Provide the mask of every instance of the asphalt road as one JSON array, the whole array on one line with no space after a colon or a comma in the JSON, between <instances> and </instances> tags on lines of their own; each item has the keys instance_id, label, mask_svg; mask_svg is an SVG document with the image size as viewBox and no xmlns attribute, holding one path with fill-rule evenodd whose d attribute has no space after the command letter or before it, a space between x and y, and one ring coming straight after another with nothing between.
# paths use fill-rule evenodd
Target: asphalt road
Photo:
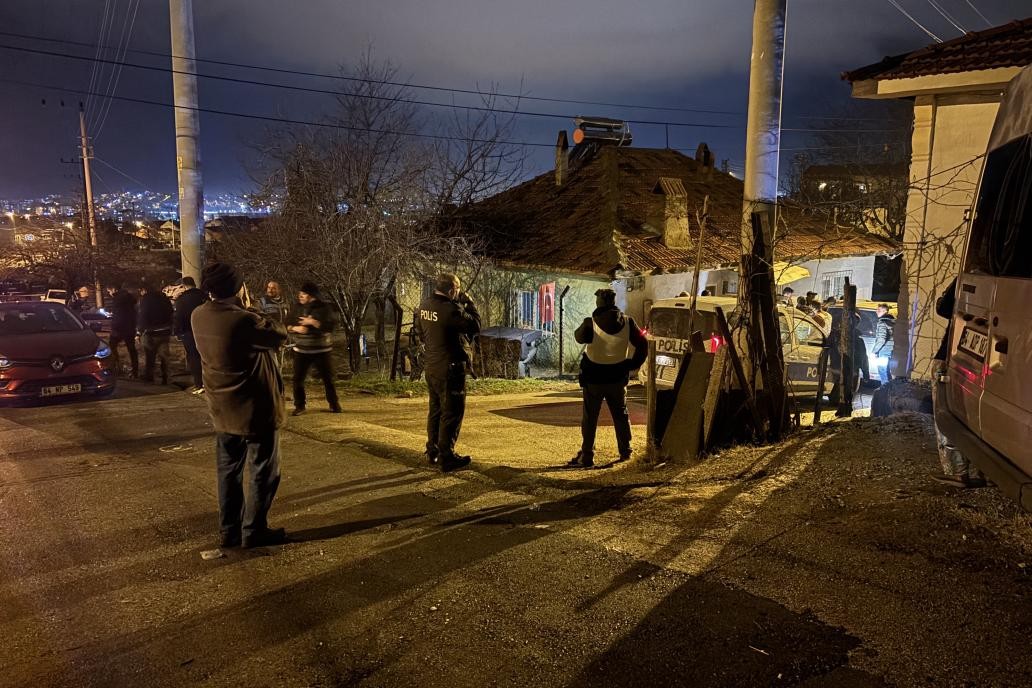
<instances>
[{"instance_id":1,"label":"asphalt road","mask_svg":"<svg viewBox=\"0 0 1032 688\"><path fill-rule=\"evenodd\" d=\"M881 680L846 666L861 642L840 629L723 583L638 561L583 535L585 522L619 506L630 485L586 489L575 485L554 497L515 493L472 472L440 477L414 461L373 456L354 444L328 444L285 431L283 439L283 482L273 510L273 525L286 526L295 541L282 547L230 552L224 559L203 561L199 553L214 543L215 517L213 438L201 403L182 394L126 384L113 400L0 411L0 686L490 686L875 686Z\"/></svg>"}]
</instances>

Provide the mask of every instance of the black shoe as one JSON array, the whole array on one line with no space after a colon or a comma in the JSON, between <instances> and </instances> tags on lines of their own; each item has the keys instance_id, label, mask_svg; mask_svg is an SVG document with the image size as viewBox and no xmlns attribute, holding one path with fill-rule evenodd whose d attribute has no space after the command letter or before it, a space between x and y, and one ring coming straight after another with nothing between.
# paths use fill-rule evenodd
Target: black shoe
<instances>
[{"instance_id":1,"label":"black shoe","mask_svg":"<svg viewBox=\"0 0 1032 688\"><path fill-rule=\"evenodd\" d=\"M222 534L219 547L224 548L234 548L240 546L241 542L241 534L239 530L227 532Z\"/></svg>"},{"instance_id":2,"label":"black shoe","mask_svg":"<svg viewBox=\"0 0 1032 688\"><path fill-rule=\"evenodd\" d=\"M305 408L295 408L292 413L291 415L294 416L298 416L302 415L305 411Z\"/></svg>"},{"instance_id":3,"label":"black shoe","mask_svg":"<svg viewBox=\"0 0 1032 688\"><path fill-rule=\"evenodd\" d=\"M428 462L431 466L435 466L439 464L439 458L438 454L427 451L423 454L426 456Z\"/></svg>"},{"instance_id":4,"label":"black shoe","mask_svg":"<svg viewBox=\"0 0 1032 688\"><path fill-rule=\"evenodd\" d=\"M242 539L242 546L247 549L251 548L282 544L287 541L285 528L277 528L273 529L266 529L252 533Z\"/></svg>"},{"instance_id":5,"label":"black shoe","mask_svg":"<svg viewBox=\"0 0 1032 688\"><path fill-rule=\"evenodd\" d=\"M334 414L338 414L342 413L342 408L339 406L334 406L329 408L329 412Z\"/></svg>"},{"instance_id":6,"label":"black shoe","mask_svg":"<svg viewBox=\"0 0 1032 688\"><path fill-rule=\"evenodd\" d=\"M569 467L591 467L594 465L593 456L585 454L584 452L578 452L578 454L566 464Z\"/></svg>"},{"instance_id":7,"label":"black shoe","mask_svg":"<svg viewBox=\"0 0 1032 688\"><path fill-rule=\"evenodd\" d=\"M469 466L471 462L471 456L456 456L449 459L441 459L439 463L441 472L444 473L460 470Z\"/></svg>"}]
</instances>

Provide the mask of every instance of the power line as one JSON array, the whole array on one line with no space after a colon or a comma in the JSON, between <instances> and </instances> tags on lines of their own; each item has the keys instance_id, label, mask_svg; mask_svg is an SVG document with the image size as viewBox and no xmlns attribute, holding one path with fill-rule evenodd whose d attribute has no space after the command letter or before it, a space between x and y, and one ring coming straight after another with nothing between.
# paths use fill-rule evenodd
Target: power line
<instances>
[{"instance_id":1,"label":"power line","mask_svg":"<svg viewBox=\"0 0 1032 688\"><path fill-rule=\"evenodd\" d=\"M516 117L529 117L553 119L573 119L576 115L560 113L549 113L533 111L503 109L494 107L462 105L359 93L344 93L335 90L307 87L232 77L204 74L169 68L125 62L121 65L148 71L177 74L191 74L201 78L252 86L266 87L338 97L350 97L470 111L499 113ZM626 122L630 124L719 129L744 129L744 126L723 124L678 122L627 119ZM0 45L0 49L74 60L90 60L84 56L39 49L7 45ZM896 131L895 129L841 129L795 128L785 127L780 130L786 132L802 132L881 133ZM101 60L107 62L114 62L110 60Z\"/></svg>"},{"instance_id":2,"label":"power line","mask_svg":"<svg viewBox=\"0 0 1032 688\"><path fill-rule=\"evenodd\" d=\"M530 111L501 109L496 107L463 105L357 93L343 93L337 90L323 89L247 79L206 74L149 65L101 59L100 62L115 64L142 70L174 74L190 74L200 78L239 84L272 88L340 97L350 97L426 106L485 112L495 112L517 116L560 119L573 119L576 115ZM624 120L631 124L710 128L722 128L743 129L744 127L736 125L701 123L672 122L648 120ZM88 61L92 59L85 56L9 45L0 45L0 49L10 50L59 58Z\"/></svg>"},{"instance_id":3,"label":"power line","mask_svg":"<svg viewBox=\"0 0 1032 688\"><path fill-rule=\"evenodd\" d=\"M91 68L91 73L89 85L89 90L93 90L96 86L100 68L99 60L103 52L106 41L106 29L110 12L110 6L111 0L105 0L105 4L100 24L98 40L95 46L95 52L94 61ZM88 116L92 116L93 112L92 107L92 98L88 98L85 105L84 109Z\"/></svg>"},{"instance_id":4,"label":"power line","mask_svg":"<svg viewBox=\"0 0 1032 688\"><path fill-rule=\"evenodd\" d=\"M137 184L142 188L146 189L147 185L139 180L104 160L98 157L94 156L93 159L98 162L99 162L123 177Z\"/></svg>"},{"instance_id":5,"label":"power line","mask_svg":"<svg viewBox=\"0 0 1032 688\"><path fill-rule=\"evenodd\" d=\"M993 25L991 21L973 4L972 0L964 0L978 16L986 23L987 27L992 27Z\"/></svg>"},{"instance_id":6,"label":"power line","mask_svg":"<svg viewBox=\"0 0 1032 688\"><path fill-rule=\"evenodd\" d=\"M346 75L298 70L212 59L194 58L195 62L221 66L301 76L367 83L373 83L417 89L480 96L484 95L483 91L394 81L356 77ZM744 116L745 112L686 107L659 106L559 98L506 93L495 93L497 97L547 102L660 111L736 115ZM107 47L86 42L58 39L35 35L4 31L0 31L1 36L58 43L89 48L100 48ZM137 49L133 49L128 52L156 57L167 58L179 57L168 53Z\"/></svg>"},{"instance_id":7,"label":"power line","mask_svg":"<svg viewBox=\"0 0 1032 688\"><path fill-rule=\"evenodd\" d=\"M109 79L109 93L113 95L117 90L125 59L134 28L139 7L140 0L136 0L135 5L132 10L132 17L129 21L129 10L133 0L129 0L126 10L126 19L123 24L120 40L122 47L121 55L115 59L123 63L112 69L114 80ZM98 140L105 125L112 106L113 101L109 99L93 135L94 141ZM128 20L128 31L125 29Z\"/></svg>"},{"instance_id":8,"label":"power line","mask_svg":"<svg viewBox=\"0 0 1032 688\"><path fill-rule=\"evenodd\" d=\"M938 13L963 34L967 34L967 30L954 20L952 16L935 0L928 0L929 3Z\"/></svg>"},{"instance_id":9,"label":"power line","mask_svg":"<svg viewBox=\"0 0 1032 688\"><path fill-rule=\"evenodd\" d=\"M928 29L909 13L895 0L887 0L890 4L898 10L925 33L938 43L943 43L942 39Z\"/></svg>"},{"instance_id":10,"label":"power line","mask_svg":"<svg viewBox=\"0 0 1032 688\"><path fill-rule=\"evenodd\" d=\"M194 58L194 62L251 70L264 71L292 75L365 83L375 83L413 89L481 96L485 95L484 91L358 77L290 69L227 61L199 58ZM498 92L491 95L501 98L518 99L522 100L645 110L734 115L745 116L744 112L685 107L661 106L569 99ZM54 43L87 48L101 47L91 43L0 30L0 36ZM886 118L876 117L837 117L825 115L794 115L793 118L844 121L868 121L883 122ZM177 57L169 53L137 49L132 49L127 52L167 59Z\"/></svg>"}]
</instances>

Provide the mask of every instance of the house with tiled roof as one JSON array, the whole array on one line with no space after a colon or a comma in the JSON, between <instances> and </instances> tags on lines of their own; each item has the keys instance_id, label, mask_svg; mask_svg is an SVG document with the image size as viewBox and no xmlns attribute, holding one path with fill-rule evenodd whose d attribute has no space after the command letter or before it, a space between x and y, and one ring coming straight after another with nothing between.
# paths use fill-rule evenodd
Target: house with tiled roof
<instances>
[{"instance_id":1,"label":"house with tiled roof","mask_svg":"<svg viewBox=\"0 0 1032 688\"><path fill-rule=\"evenodd\" d=\"M482 250L497 265L515 272L535 272L559 291L566 285L589 298L579 302L580 312L566 312L575 324L590 313L594 289L610 285L617 291L619 306L642 323L652 302L691 290L693 273L701 251L700 289L709 289L715 296L737 292L744 182L712 167L713 156L703 144L694 158L674 150L638 148L587 139L569 151L562 131L556 149L556 168L474 205L462 218L463 226L482 242ZM840 295L844 276L857 285L860 298L871 297L876 257L898 253L898 245L886 238L836 224L829 215L788 205L781 208L775 239L776 278L800 292L815 291L823 296ZM524 299L532 308L515 318L527 326L539 326L533 312L534 298ZM705 197L709 196L707 218L700 242L700 217ZM516 298L517 309L525 302Z\"/></svg>"},{"instance_id":2,"label":"house with tiled roof","mask_svg":"<svg viewBox=\"0 0 1032 688\"><path fill-rule=\"evenodd\" d=\"M853 97L868 99L904 99L914 103L914 122L898 322L894 352L896 374L926 379L930 376L932 358L941 340L946 323L934 315L935 299L958 272L966 234L965 213L971 204L993 123L1007 84L1024 67L1032 63L1032 17L903 53L841 75L852 84Z\"/></svg>"}]
</instances>

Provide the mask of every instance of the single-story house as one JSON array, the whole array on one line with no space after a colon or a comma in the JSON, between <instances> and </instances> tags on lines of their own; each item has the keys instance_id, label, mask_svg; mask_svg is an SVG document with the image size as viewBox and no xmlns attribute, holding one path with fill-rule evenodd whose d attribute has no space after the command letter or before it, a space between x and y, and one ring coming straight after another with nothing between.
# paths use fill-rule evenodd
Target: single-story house
<instances>
[{"instance_id":1,"label":"single-story house","mask_svg":"<svg viewBox=\"0 0 1032 688\"><path fill-rule=\"evenodd\" d=\"M701 241L700 287L716 295L737 293L744 182L712 167L713 156L703 144L694 158L674 150L637 148L581 135L577 146L569 151L564 130L556 146L556 169L475 204L462 218L464 227L482 242L482 251L521 286L511 301L516 310L504 308L488 324L509 325L518 323L552 332L551 312L540 313L553 286L557 297L565 286L571 286L565 302L566 322L575 325L592 311L594 290L611 285L617 292L619 306L641 323L645 321L652 302L690 290L700 245L699 214L708 195L708 215ZM898 253L898 246L887 238L835 224L827 214L787 204L781 210L775 237L775 272L781 286L791 286L800 294L812 290L823 296L840 295L845 277L857 285L859 298L871 298L876 257ZM572 326L564 330L565 351L579 351L572 339Z\"/></svg>"},{"instance_id":2,"label":"single-story house","mask_svg":"<svg viewBox=\"0 0 1032 688\"><path fill-rule=\"evenodd\" d=\"M934 44L845 73L842 78L852 83L853 97L868 99L905 99L914 102L914 122L898 319L894 352L896 375L927 379L930 375L932 358L942 338L947 322L934 314L935 299L958 273L967 233L965 214L972 202L992 126L1006 86L1022 68L1032 63L1032 17Z\"/></svg>"}]
</instances>

